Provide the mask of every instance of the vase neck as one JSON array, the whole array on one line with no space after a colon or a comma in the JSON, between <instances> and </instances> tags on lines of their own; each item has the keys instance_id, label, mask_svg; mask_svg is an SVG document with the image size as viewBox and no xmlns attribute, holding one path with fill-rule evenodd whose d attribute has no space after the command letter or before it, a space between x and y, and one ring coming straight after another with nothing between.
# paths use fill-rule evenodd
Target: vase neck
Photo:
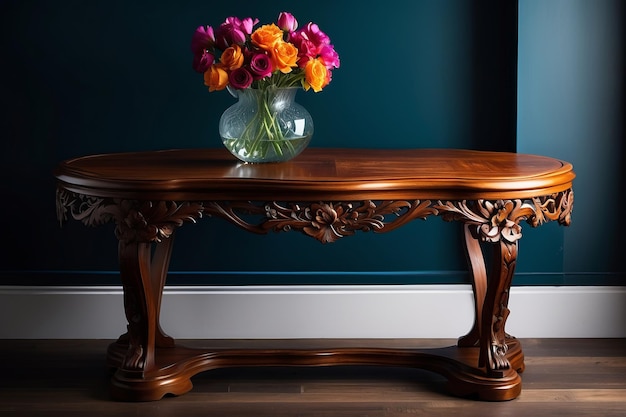
<instances>
[{"instance_id":1,"label":"vase neck","mask_svg":"<svg viewBox=\"0 0 626 417\"><path fill-rule=\"evenodd\" d=\"M241 90L236 90L237 97L240 102L249 102L266 103L271 107L282 107L294 102L297 91L301 88L297 87L268 87L261 89L255 89L249 88Z\"/></svg>"}]
</instances>

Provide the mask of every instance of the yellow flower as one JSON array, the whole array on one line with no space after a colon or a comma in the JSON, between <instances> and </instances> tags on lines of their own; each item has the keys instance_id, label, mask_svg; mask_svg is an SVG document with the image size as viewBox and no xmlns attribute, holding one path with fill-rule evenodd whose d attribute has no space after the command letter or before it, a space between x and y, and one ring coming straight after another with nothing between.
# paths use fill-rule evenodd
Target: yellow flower
<instances>
[{"instance_id":1,"label":"yellow flower","mask_svg":"<svg viewBox=\"0 0 626 417\"><path fill-rule=\"evenodd\" d=\"M217 64L213 64L204 74L204 84L209 88L209 92L211 92L225 89L228 84L228 74L226 70Z\"/></svg>"},{"instance_id":2,"label":"yellow flower","mask_svg":"<svg viewBox=\"0 0 626 417\"><path fill-rule=\"evenodd\" d=\"M298 51L296 47L292 44L287 42L278 42L271 51L271 55L273 63L275 68L286 74L287 73L291 72L293 67L297 67L298 55Z\"/></svg>"},{"instance_id":3,"label":"yellow flower","mask_svg":"<svg viewBox=\"0 0 626 417\"><path fill-rule=\"evenodd\" d=\"M305 67L305 81L303 84L304 89L307 91L311 88L313 88L314 92L318 92L322 90L328 83L328 71L322 60L319 58L308 61Z\"/></svg>"},{"instance_id":4,"label":"yellow flower","mask_svg":"<svg viewBox=\"0 0 626 417\"><path fill-rule=\"evenodd\" d=\"M251 34L251 39L252 43L261 48L268 51L272 50L277 42L283 42L283 31L276 25L272 23L260 27Z\"/></svg>"},{"instance_id":5,"label":"yellow flower","mask_svg":"<svg viewBox=\"0 0 626 417\"><path fill-rule=\"evenodd\" d=\"M230 71L239 68L243 65L244 61L244 55L242 50L240 46L235 44L230 47L224 50L221 56L220 61L222 65L226 70Z\"/></svg>"}]
</instances>

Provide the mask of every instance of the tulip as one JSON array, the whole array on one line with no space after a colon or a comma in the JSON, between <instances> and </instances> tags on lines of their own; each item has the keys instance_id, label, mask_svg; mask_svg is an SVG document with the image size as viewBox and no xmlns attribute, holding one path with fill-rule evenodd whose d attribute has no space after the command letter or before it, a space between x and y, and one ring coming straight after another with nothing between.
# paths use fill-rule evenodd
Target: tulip
<instances>
[{"instance_id":1,"label":"tulip","mask_svg":"<svg viewBox=\"0 0 626 417\"><path fill-rule=\"evenodd\" d=\"M191 46L192 52L195 54L201 54L204 50L208 49L212 49L215 43L215 37L213 29L211 26L201 26L197 28L192 37Z\"/></svg>"},{"instance_id":2,"label":"tulip","mask_svg":"<svg viewBox=\"0 0 626 417\"><path fill-rule=\"evenodd\" d=\"M216 43L218 48L223 50L234 44L243 45L246 40L246 36L251 34L254 25L258 23L258 19L246 18L242 20L235 17L228 17L225 22L220 25L216 31Z\"/></svg>"},{"instance_id":3,"label":"tulip","mask_svg":"<svg viewBox=\"0 0 626 417\"><path fill-rule=\"evenodd\" d=\"M200 54L196 53L193 60L192 65L193 69L199 73L205 73L214 62L214 55L207 51L208 50L203 50Z\"/></svg>"},{"instance_id":4,"label":"tulip","mask_svg":"<svg viewBox=\"0 0 626 417\"><path fill-rule=\"evenodd\" d=\"M289 32L293 32L298 28L298 23L295 17L291 13L285 12L280 12L277 22L278 26L284 31Z\"/></svg>"},{"instance_id":5,"label":"tulip","mask_svg":"<svg viewBox=\"0 0 626 417\"><path fill-rule=\"evenodd\" d=\"M240 25L240 29L244 31L247 35L251 34L253 30L253 28L259 21L259 19L253 19L249 17L242 20L241 19Z\"/></svg>"}]
</instances>

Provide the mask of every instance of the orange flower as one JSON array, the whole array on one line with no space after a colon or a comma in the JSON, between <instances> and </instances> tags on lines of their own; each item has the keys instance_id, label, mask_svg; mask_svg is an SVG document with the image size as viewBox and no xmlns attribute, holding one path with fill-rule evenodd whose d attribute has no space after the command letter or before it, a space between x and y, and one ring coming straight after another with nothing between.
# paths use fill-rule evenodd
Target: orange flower
<instances>
[{"instance_id":1,"label":"orange flower","mask_svg":"<svg viewBox=\"0 0 626 417\"><path fill-rule=\"evenodd\" d=\"M271 51L271 55L273 63L275 68L286 74L287 73L291 72L294 67L297 67L298 55L298 51L296 47L292 44L287 42L278 42Z\"/></svg>"},{"instance_id":2,"label":"orange flower","mask_svg":"<svg viewBox=\"0 0 626 417\"><path fill-rule=\"evenodd\" d=\"M204 84L209 88L209 92L211 92L225 89L228 84L228 74L226 70L217 64L213 64L204 74Z\"/></svg>"},{"instance_id":3,"label":"orange flower","mask_svg":"<svg viewBox=\"0 0 626 417\"><path fill-rule=\"evenodd\" d=\"M232 70L239 68L243 65L244 61L244 55L242 50L239 45L235 44L225 49L221 56L220 61L224 69L231 71Z\"/></svg>"},{"instance_id":4,"label":"orange flower","mask_svg":"<svg viewBox=\"0 0 626 417\"><path fill-rule=\"evenodd\" d=\"M268 51L272 50L277 42L283 42L283 31L276 25L272 23L260 27L251 34L251 39L252 43L261 48Z\"/></svg>"},{"instance_id":5,"label":"orange flower","mask_svg":"<svg viewBox=\"0 0 626 417\"><path fill-rule=\"evenodd\" d=\"M308 61L305 67L305 79L304 88L307 92L311 88L313 88L314 92L319 92L329 83L328 70L321 59L317 58Z\"/></svg>"}]
</instances>

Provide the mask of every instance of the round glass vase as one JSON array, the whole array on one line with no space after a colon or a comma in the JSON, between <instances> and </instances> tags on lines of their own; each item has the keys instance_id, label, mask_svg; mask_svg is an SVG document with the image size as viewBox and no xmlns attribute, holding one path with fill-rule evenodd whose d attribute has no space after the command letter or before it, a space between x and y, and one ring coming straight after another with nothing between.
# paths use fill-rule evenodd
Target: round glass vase
<instances>
[{"instance_id":1,"label":"round glass vase","mask_svg":"<svg viewBox=\"0 0 626 417\"><path fill-rule=\"evenodd\" d=\"M242 161L252 163L279 162L290 160L302 152L310 142L314 129L312 117L306 109L294 101L299 87L288 87L284 88L271 86L261 89L255 89L249 88L241 90L234 89L229 86L228 91L239 100L223 112L219 124L219 132L225 147L236 157Z\"/></svg>"}]
</instances>

